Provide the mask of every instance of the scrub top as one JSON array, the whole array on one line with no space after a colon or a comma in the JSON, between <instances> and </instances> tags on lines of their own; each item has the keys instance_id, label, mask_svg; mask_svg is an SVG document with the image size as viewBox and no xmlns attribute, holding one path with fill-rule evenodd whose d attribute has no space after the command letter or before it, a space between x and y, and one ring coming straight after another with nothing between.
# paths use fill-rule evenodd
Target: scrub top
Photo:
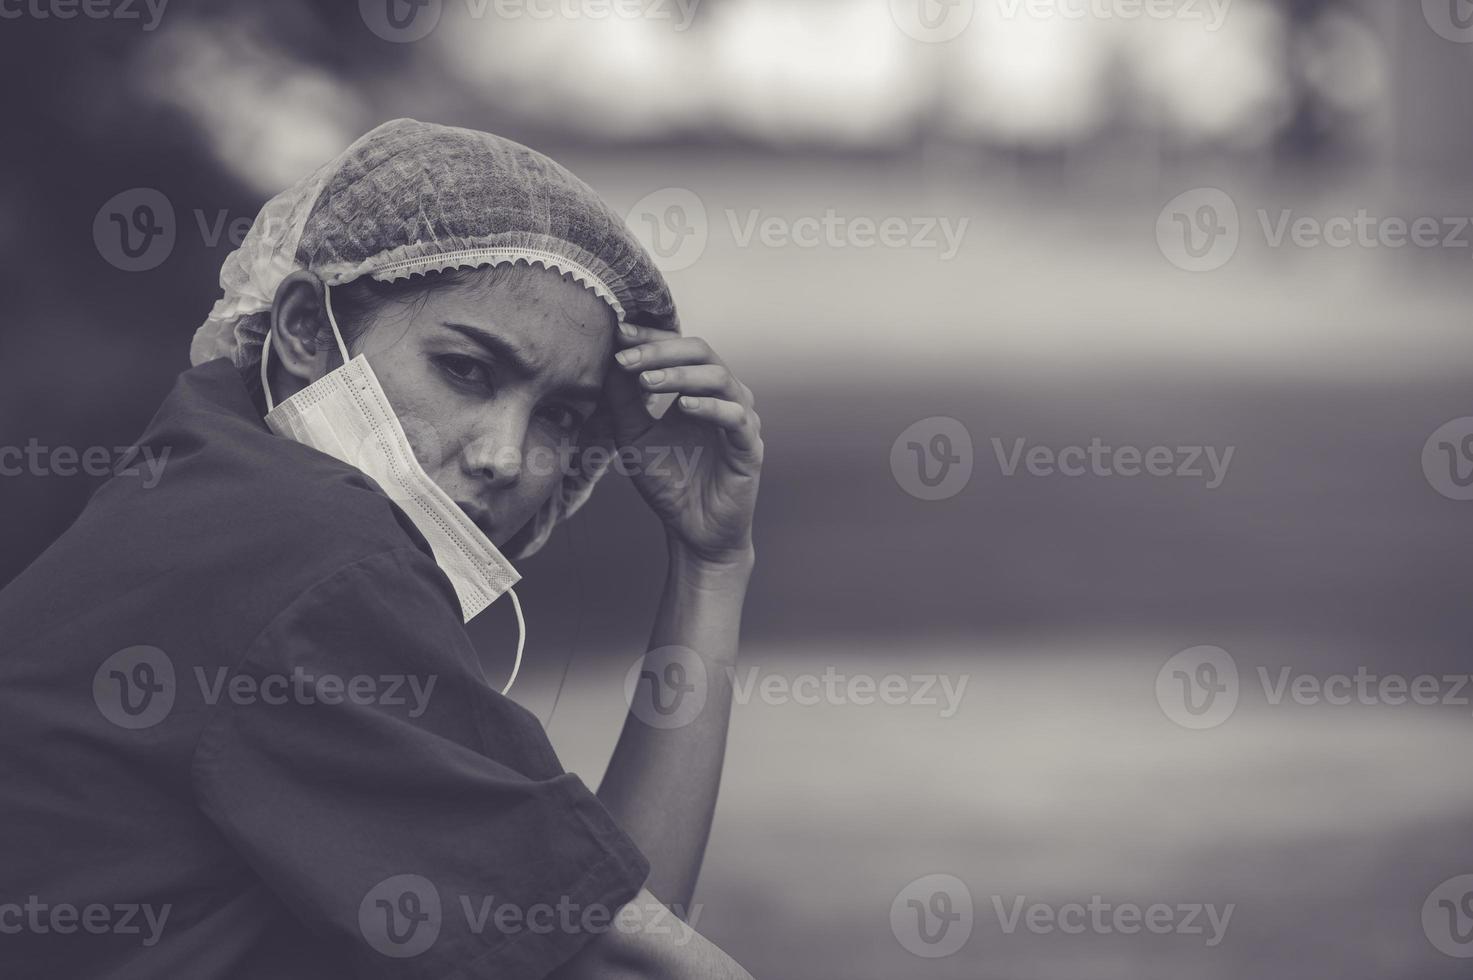
<instances>
[{"instance_id":1,"label":"scrub top","mask_svg":"<svg viewBox=\"0 0 1473 980\"><path fill-rule=\"evenodd\" d=\"M649 874L647 861L578 777L564 772L536 718L489 686L461 620L457 597L413 524L372 481L351 466L269 432L236 368L221 359L184 372L139 442L135 460L98 489L74 525L0 595L0 977L117 978L543 977L609 927Z\"/></svg>"}]
</instances>

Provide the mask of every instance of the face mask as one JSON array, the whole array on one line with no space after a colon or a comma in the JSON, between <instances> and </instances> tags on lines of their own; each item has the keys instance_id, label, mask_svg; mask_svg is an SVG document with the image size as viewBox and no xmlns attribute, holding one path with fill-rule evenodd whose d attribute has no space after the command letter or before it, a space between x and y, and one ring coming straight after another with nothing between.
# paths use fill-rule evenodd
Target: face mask
<instances>
[{"instance_id":1,"label":"face mask","mask_svg":"<svg viewBox=\"0 0 1473 980\"><path fill-rule=\"evenodd\" d=\"M520 667L525 637L525 627L520 604L512 588L521 575L442 489L424 472L370 365L362 355L350 359L332 313L328 287L323 288L328 320L345 363L274 407L268 377L271 332L264 338L261 362L261 380L268 412L264 421L273 432L331 456L369 475L404 512L430 544L436 563L452 583L466 623L505 593L511 597L520 633L511 677L502 693L509 691Z\"/></svg>"}]
</instances>

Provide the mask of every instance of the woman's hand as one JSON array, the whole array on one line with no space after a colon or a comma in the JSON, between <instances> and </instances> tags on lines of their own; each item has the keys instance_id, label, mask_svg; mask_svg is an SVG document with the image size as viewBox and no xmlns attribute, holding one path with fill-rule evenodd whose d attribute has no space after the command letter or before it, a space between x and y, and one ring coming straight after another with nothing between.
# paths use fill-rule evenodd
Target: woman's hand
<instances>
[{"instance_id":1,"label":"woman's hand","mask_svg":"<svg viewBox=\"0 0 1473 980\"><path fill-rule=\"evenodd\" d=\"M750 563L752 556L751 530L764 448L751 390L738 380L704 340L621 323L615 369L608 382L608 402L613 418L615 446L637 448L640 459L632 478L641 495L665 525L674 545L688 549L691 557L716 565ZM660 420L652 420L644 405L646 395L664 393L680 396Z\"/></svg>"}]
</instances>

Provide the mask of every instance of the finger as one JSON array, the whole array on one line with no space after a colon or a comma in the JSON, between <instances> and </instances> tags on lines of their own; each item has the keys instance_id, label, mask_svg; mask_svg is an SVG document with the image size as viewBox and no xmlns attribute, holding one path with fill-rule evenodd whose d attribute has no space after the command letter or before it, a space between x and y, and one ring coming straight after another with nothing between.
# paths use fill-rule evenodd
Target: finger
<instances>
[{"instance_id":1,"label":"finger","mask_svg":"<svg viewBox=\"0 0 1473 980\"><path fill-rule=\"evenodd\" d=\"M724 363L705 340L697 337L683 337L641 344L618 352L615 356L616 361L626 370L643 370L690 364Z\"/></svg>"},{"instance_id":2,"label":"finger","mask_svg":"<svg viewBox=\"0 0 1473 980\"><path fill-rule=\"evenodd\" d=\"M644 390L652 392L678 392L683 394L715 396L747 406L745 389L723 364L699 364L643 371L639 376L639 383Z\"/></svg>"},{"instance_id":3,"label":"finger","mask_svg":"<svg viewBox=\"0 0 1473 980\"><path fill-rule=\"evenodd\" d=\"M638 325L621 321L616 332L616 336L620 346L625 347L680 336L675 331Z\"/></svg>"},{"instance_id":4,"label":"finger","mask_svg":"<svg viewBox=\"0 0 1473 980\"><path fill-rule=\"evenodd\" d=\"M725 432L733 446L744 452L755 452L760 442L755 414L739 403L719 398L685 395L677 399L676 406L685 415L713 423Z\"/></svg>"}]
</instances>

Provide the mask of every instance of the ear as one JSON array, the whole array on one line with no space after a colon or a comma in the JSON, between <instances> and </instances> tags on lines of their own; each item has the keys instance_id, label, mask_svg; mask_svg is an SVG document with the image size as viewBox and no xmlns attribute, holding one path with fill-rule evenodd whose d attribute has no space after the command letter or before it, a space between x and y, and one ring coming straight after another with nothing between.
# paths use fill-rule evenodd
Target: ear
<instances>
[{"instance_id":1,"label":"ear","mask_svg":"<svg viewBox=\"0 0 1473 980\"><path fill-rule=\"evenodd\" d=\"M293 381L287 386L296 389L316 381L328 371L330 362L337 354L336 344L319 344L320 338L331 335L325 304L323 282L313 272L298 269L288 275L277 288L271 312L273 369L278 366Z\"/></svg>"}]
</instances>

